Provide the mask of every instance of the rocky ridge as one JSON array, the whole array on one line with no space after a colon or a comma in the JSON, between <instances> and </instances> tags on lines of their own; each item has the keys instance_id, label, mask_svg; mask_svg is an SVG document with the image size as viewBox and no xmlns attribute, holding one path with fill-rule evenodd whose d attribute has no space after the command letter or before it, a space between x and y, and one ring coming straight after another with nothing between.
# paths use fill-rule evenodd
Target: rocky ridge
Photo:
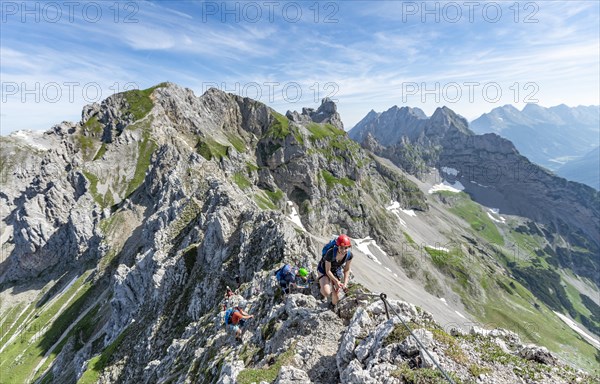
<instances>
[{"instance_id":1,"label":"rocky ridge","mask_svg":"<svg viewBox=\"0 0 600 384\"><path fill-rule=\"evenodd\" d=\"M322 243L313 237L344 231L357 238L373 237L386 249L403 237L394 215L382 207L394 200L407 209L428 210L423 193L405 176L377 160L345 137L335 105L326 99L316 111L291 112L284 117L259 102L211 89L198 98L189 90L167 83L142 91L131 91L84 108L81 123L63 123L44 134L45 151L26 155L27 147L16 139L8 153L3 145L1 159L20 151L25 164L2 174L20 180L3 185L2 196L9 211L2 211L4 259L0 265L2 292L20 292L37 285L40 294L31 304L22 307L9 332L3 335L5 358L0 367L9 382L144 382L209 383L256 382L410 382L417 375L436 375L410 344L396 320L385 320L380 303L372 303L357 285L335 314L315 299L315 290L282 298L272 274L283 261L315 267ZM465 340L459 349L476 351L461 363L448 356L461 338L443 334L430 315L406 303L391 302L424 338L440 333L443 342L427 341L443 366L462 380L484 380L488 376L500 383L541 375L557 383L588 376L559 364L552 357L542 358L551 371L517 357L524 348L517 343L506 354L519 360L511 363L506 356L492 364L477 356L477 340ZM244 345L237 345L223 329L221 299L226 285L237 287L236 302L246 301L255 317L244 336ZM300 211L300 225L288 219L291 209ZM528 359L541 353L524 353ZM511 364L524 371L516 374Z\"/></svg>"},{"instance_id":2,"label":"rocky ridge","mask_svg":"<svg viewBox=\"0 0 600 384\"><path fill-rule=\"evenodd\" d=\"M97 321L98 325L83 341L83 347L75 342L69 328L53 329L62 337L46 336L42 352L49 363L50 353L58 355L49 371L36 366L26 380L41 374L57 382L72 382L83 375L87 360L117 343L126 342L130 351L148 351L130 355L122 365L123 377L141 377L139 369L163 354L163 344L189 322L215 307L224 286L251 281L255 272L269 268L286 257L309 263L306 253L317 254L315 246L297 233L280 212L292 206L301 211L305 227L319 235L346 228L354 235L399 236L388 229L374 226L372 208L385 218L384 202L396 200L415 208L428 209L421 192L401 175L392 171L380 173L384 166L376 163L355 144L346 139L334 104L326 100L318 110L302 113L303 125L289 120L260 103L212 89L198 98L189 90L165 83L144 91L131 91L84 108L81 123L62 123L43 135L44 151L27 155L28 147L13 137L4 140L12 144L2 148L2 159L9 159L16 152L23 153L24 165L3 168L3 174L11 180L1 191L8 210L3 211L3 261L0 265L0 280L4 291L18 291L31 282L42 288L37 306L50 310L73 285L78 299L72 303L73 322ZM24 311L33 326L38 323L31 305ZM111 297L99 303L94 297ZM18 372L12 379L20 381Z\"/></svg>"}]
</instances>

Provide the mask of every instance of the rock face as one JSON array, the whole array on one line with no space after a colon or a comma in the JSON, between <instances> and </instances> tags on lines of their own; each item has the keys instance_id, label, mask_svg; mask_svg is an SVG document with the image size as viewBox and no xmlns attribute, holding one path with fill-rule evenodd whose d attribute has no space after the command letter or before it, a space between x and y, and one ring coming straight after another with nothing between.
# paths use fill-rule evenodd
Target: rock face
<instances>
[{"instance_id":1,"label":"rock face","mask_svg":"<svg viewBox=\"0 0 600 384\"><path fill-rule=\"evenodd\" d=\"M30 285L45 289L41 302L54 302L72 290L76 295L62 316L73 315L54 331L61 339L47 340L41 354L62 352L45 374L58 382L72 382L83 374L96 376L100 382L153 380L174 374L176 356L188 354L186 359L203 364L204 369L181 377L221 377L221 367L205 368L214 362L216 348L206 349L209 332L195 338L204 347L188 351L179 339L191 337L191 323L206 325L219 317L213 312L226 285L241 287L247 297L271 283L267 275L258 281L255 274L270 270L284 260L316 265L319 246L298 225L326 238L339 231L358 237L370 236L391 242L403 235L392 226L382 226L373 219L389 201L397 201L406 208L428 209L422 192L404 176L378 163L347 137L334 103L326 98L316 111L290 112L291 120L258 102L212 89L198 98L188 89L165 83L143 91L128 91L84 108L81 123L64 123L41 135L20 133L2 139L2 194L2 259L0 263L0 282L4 290ZM316 382L337 374L316 364L324 354L309 348L302 351L303 367ZM77 341L66 326L83 322L98 324ZM110 366L88 365L88 359L108 349L114 353ZM262 352L274 355L290 345L276 334ZM330 312L319 334L340 333L341 324ZM282 312L292 327L308 317L300 308ZM334 368L338 341L333 337L324 347ZM303 376L290 370L279 380L303 380ZM284 213L299 210L300 222L294 225ZM15 371L8 381L30 380ZM227 372L234 376L240 365L232 361ZM23 317L36 319L28 308Z\"/></svg>"},{"instance_id":2,"label":"rock face","mask_svg":"<svg viewBox=\"0 0 600 384\"><path fill-rule=\"evenodd\" d=\"M15 279L36 276L53 267L63 268L69 264L82 262L96 258L99 252L100 237L95 227L99 221L100 211L94 205L93 199L84 191L89 187L89 183L80 171L66 171L81 162L81 156L68 141L68 132L75 127L66 122L41 136L34 134L24 134L23 140L17 140L20 134L14 134L2 140L3 177L2 202L7 209L1 210L4 222L2 233L2 247L3 255L9 254L9 261L0 263L0 281L4 281L6 276Z\"/></svg>"},{"instance_id":3,"label":"rock face","mask_svg":"<svg viewBox=\"0 0 600 384\"><path fill-rule=\"evenodd\" d=\"M367 153L345 135L334 103L325 99L316 111L287 112L288 119L259 102L211 89L198 98L188 89L167 83L142 91L129 91L83 109L81 123L63 123L41 136L2 138L3 175L8 181L0 196L8 210L2 210L2 250L8 256L0 262L2 292L39 294L31 303L2 318L14 320L3 335L1 353L17 357L6 371L6 382L191 383L311 383L404 382L417 375L432 374L433 358L459 377L474 379L477 374L490 374L499 384L516 382L512 367L498 363L500 375L468 368L466 360L457 362L446 346L477 354L477 341L442 334L428 314L407 303L392 302L392 308L418 327L414 330L430 355L399 331L399 319L386 320L381 302L372 303L369 295L360 292L340 303L335 313L319 300L317 286L283 297L273 274L283 262L315 267L320 258L321 243L315 239L344 231L353 237L376 239L382 247L391 247L405 237L394 214L383 208L393 200L403 209L429 210L423 194L406 176ZM224 328L223 307L239 305L255 316L246 325L241 344ZM451 131L460 119L441 115L431 130ZM547 377L561 381L578 375L558 364ZM543 352L532 350L522 355L551 365L556 363ZM511 348L508 352L524 370L539 366L521 360ZM224 303L222 296L228 285L237 293ZM22 158L22 165L8 164L5 159Z\"/></svg>"},{"instance_id":4,"label":"rock face","mask_svg":"<svg viewBox=\"0 0 600 384\"><path fill-rule=\"evenodd\" d=\"M420 113L406 107L399 109L395 107L381 114L370 113L350 131L349 136L360 142L363 147L391 160L400 167L418 176L426 174L431 167L436 167L447 180L460 182L466 192L478 203L510 215L525 217L544 227L547 234L546 239L551 249L564 255L556 259L561 267L568 268L600 285L600 264L596 255L600 254L600 223L597 219L600 215L600 193L593 188L558 177L519 154L511 142L492 133L475 136L469 129L467 121L446 107L437 109L430 119L422 117ZM584 252L576 251L581 248L588 250Z\"/></svg>"},{"instance_id":5,"label":"rock face","mask_svg":"<svg viewBox=\"0 0 600 384\"><path fill-rule=\"evenodd\" d=\"M301 114L295 111L289 111L286 115L291 121L302 124L310 123L312 122L317 123L330 124L339 129L340 130L344 130L343 124L339 115L336 104L328 98L324 98L320 106L316 111L312 108L303 108Z\"/></svg>"},{"instance_id":6,"label":"rock face","mask_svg":"<svg viewBox=\"0 0 600 384\"><path fill-rule=\"evenodd\" d=\"M256 184L255 198L269 206L284 206L283 195L307 214L307 229L330 234L334 228L320 223L331 223L357 235L371 231L365 209L370 203L355 204L373 193L359 187L363 180L371 180L370 186L385 185L389 181L381 178L370 159L346 137L334 103L326 98L316 112L306 108L302 114L290 112L298 121L290 121L260 103L211 89L198 99L191 91L172 85L162 85L146 91L121 94L84 108L81 123L59 125L39 140L49 149L27 154L27 142L16 145L16 140L2 139L12 144L3 150L3 159L17 151L27 156L3 191L3 198L10 210L2 212L7 228L3 237L13 236L6 249L11 261L0 265L0 282L35 276L65 267L65 263L95 260L105 255L99 223L112 217L109 211L133 205L147 217L159 212L161 205L176 204L168 209L170 216L177 212L177 204L187 206L200 187L195 177L197 172L210 174L216 166L221 181L233 177L242 189ZM409 194L387 187L389 200L399 200L409 208L427 209L424 198L416 187ZM317 140L304 123L314 124L310 128L323 130ZM398 174L394 184L411 184ZM333 140L340 145L331 152L328 147ZM163 224L173 220L168 215Z\"/></svg>"},{"instance_id":7,"label":"rock face","mask_svg":"<svg viewBox=\"0 0 600 384\"><path fill-rule=\"evenodd\" d=\"M358 123L349 132L349 137L360 143L370 134L375 140L381 143L394 143L400 141L404 135L412 139L416 139L422 130L422 127L427 120L427 117L421 109L417 108L404 107L400 108L395 106L382 113L377 113L372 110Z\"/></svg>"}]
</instances>

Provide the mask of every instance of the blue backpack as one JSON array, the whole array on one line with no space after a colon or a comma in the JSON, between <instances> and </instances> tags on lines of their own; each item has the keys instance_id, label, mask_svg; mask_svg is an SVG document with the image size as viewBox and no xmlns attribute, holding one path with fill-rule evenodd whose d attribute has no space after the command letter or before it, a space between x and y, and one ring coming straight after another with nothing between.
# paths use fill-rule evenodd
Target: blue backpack
<instances>
[{"instance_id":1,"label":"blue backpack","mask_svg":"<svg viewBox=\"0 0 600 384\"><path fill-rule=\"evenodd\" d=\"M232 315L236 310L237 312L237 308L230 308L228 309L227 309L224 315L224 324L225 326L231 324L231 319Z\"/></svg>"},{"instance_id":2,"label":"blue backpack","mask_svg":"<svg viewBox=\"0 0 600 384\"><path fill-rule=\"evenodd\" d=\"M291 274L292 274L292 268L290 265L286 264L283 267L276 271L275 275L279 283L280 282L284 280L286 275Z\"/></svg>"},{"instance_id":3,"label":"blue backpack","mask_svg":"<svg viewBox=\"0 0 600 384\"><path fill-rule=\"evenodd\" d=\"M322 250L322 257L324 257L330 249L336 247L336 249L334 251L334 257L337 252L336 240L338 238L335 238L331 240L331 241L324 245L323 249ZM349 249L346 256L348 256L350 253Z\"/></svg>"},{"instance_id":4,"label":"blue backpack","mask_svg":"<svg viewBox=\"0 0 600 384\"><path fill-rule=\"evenodd\" d=\"M328 251L333 248L336 244L336 238L334 238L323 247L322 252L322 256L325 256Z\"/></svg>"}]
</instances>

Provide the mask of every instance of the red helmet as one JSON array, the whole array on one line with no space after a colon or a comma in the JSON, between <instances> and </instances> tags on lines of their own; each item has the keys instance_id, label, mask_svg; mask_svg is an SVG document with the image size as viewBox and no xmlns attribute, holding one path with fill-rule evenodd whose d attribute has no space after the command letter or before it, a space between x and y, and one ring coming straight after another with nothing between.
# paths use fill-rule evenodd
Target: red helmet
<instances>
[{"instance_id":1,"label":"red helmet","mask_svg":"<svg viewBox=\"0 0 600 384\"><path fill-rule=\"evenodd\" d=\"M351 242L350 238L346 235L344 234L340 234L336 240L336 245L339 246L351 247Z\"/></svg>"}]
</instances>

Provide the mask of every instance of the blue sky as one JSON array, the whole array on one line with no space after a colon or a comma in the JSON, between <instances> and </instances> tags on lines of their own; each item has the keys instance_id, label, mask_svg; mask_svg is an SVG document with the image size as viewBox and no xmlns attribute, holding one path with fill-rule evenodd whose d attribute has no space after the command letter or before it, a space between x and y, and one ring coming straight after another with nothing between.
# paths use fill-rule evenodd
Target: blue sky
<instances>
[{"instance_id":1,"label":"blue sky","mask_svg":"<svg viewBox=\"0 0 600 384\"><path fill-rule=\"evenodd\" d=\"M570 106L600 104L600 1L423 2L419 1L197 1L81 1L21 2L2 1L0 21L1 135L20 129L47 129L63 120L79 121L83 105L108 97L117 90L148 87L167 80L192 89L198 95L211 86L257 99L282 112L317 106L325 95L335 99L347 130L371 110L384 111L394 105L419 107L429 115L436 107L446 105L470 120L505 103L522 107L525 102L534 102L547 107L563 103Z\"/></svg>"}]
</instances>

